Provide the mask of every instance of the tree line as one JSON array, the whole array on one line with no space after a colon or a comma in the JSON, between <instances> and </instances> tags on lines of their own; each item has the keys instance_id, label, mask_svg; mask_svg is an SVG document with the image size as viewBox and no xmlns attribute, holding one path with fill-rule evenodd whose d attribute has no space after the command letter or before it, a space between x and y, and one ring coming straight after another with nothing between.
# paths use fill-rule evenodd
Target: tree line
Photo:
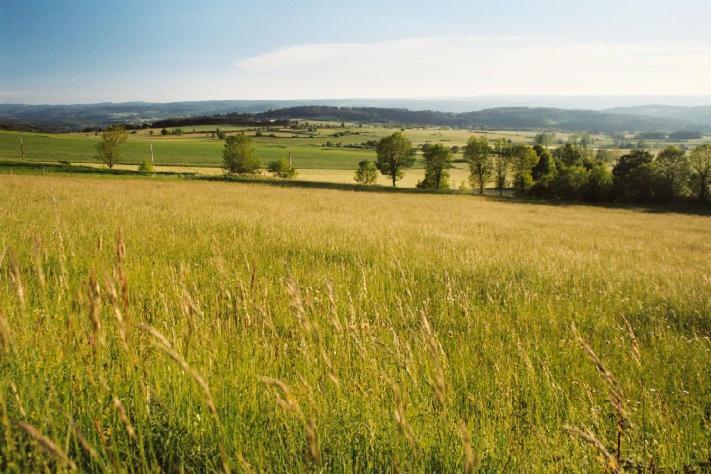
<instances>
[{"instance_id":1,"label":"tree line","mask_svg":"<svg viewBox=\"0 0 711 474\"><path fill-rule=\"evenodd\" d=\"M516 195L595 202L618 201L656 203L668 203L676 200L693 199L704 201L708 200L711 175L711 144L701 145L689 152L675 146L668 146L656 155L647 150L632 150L621 157L611 166L609 153L604 150L593 151L586 139L575 140L553 149L540 143L551 143L550 137L542 137L535 146L515 144L503 137L492 142L483 136L471 136L463 150L464 161L469 165L471 187L483 194L488 184L493 184L500 196L506 188L512 187ZM399 131L380 140L376 149L377 158L374 164L368 160L360 162L355 177L356 183L371 184L376 181L378 171L390 180L395 187L406 171L415 164L415 149L410 141ZM423 147L425 175L417 187L437 190L450 188L449 170L452 166L452 149L439 144Z\"/></svg>"},{"instance_id":2,"label":"tree line","mask_svg":"<svg viewBox=\"0 0 711 474\"><path fill-rule=\"evenodd\" d=\"M484 136L471 136L463 150L464 161L469 165L469 183L481 195L489 184L493 184L501 196L506 188L512 187L516 195L593 202L620 201L654 203L667 203L679 200L695 199L704 202L708 200L711 177L711 144L700 145L688 152L676 146L668 146L657 154L643 149L635 149L622 156L611 167L609 155L603 150L593 151L587 139L576 139L554 149L541 143L550 143L550 137L541 136L536 145L515 144L504 137L491 142ZM395 185L416 162L416 150L402 132L396 132L381 139L376 146L376 161L365 160L360 162L354 178L357 183L375 184L378 171ZM255 174L261 172L262 164L254 152L252 140L246 135L238 134L224 138L223 168L231 174ZM441 144L423 146L425 176L418 184L418 188L438 190L448 189L453 150ZM119 161L119 147L128 137L122 127L107 127L96 146L97 156L111 168ZM278 178L292 178L298 173L290 160L284 158L268 163L267 170ZM153 169L152 159L149 168L146 162L144 169Z\"/></svg>"}]
</instances>

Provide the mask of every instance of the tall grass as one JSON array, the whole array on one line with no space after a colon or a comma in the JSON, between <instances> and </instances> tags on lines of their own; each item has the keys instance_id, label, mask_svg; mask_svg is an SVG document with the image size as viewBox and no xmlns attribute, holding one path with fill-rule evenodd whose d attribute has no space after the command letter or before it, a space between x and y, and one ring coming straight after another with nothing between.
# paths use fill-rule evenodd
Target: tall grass
<instances>
[{"instance_id":1,"label":"tall grass","mask_svg":"<svg viewBox=\"0 0 711 474\"><path fill-rule=\"evenodd\" d=\"M272 187L256 184L0 175L0 472L78 469L85 471L252 472L360 471L445 472L653 470L709 469L711 386L711 222L708 217L577 206L553 206L500 202L466 196L387 194Z\"/></svg>"}]
</instances>

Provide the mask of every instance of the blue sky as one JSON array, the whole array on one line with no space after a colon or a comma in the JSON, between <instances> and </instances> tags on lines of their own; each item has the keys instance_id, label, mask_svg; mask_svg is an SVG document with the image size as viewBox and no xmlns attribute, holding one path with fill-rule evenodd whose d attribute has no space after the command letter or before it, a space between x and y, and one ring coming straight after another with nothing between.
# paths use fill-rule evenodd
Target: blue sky
<instances>
[{"instance_id":1,"label":"blue sky","mask_svg":"<svg viewBox=\"0 0 711 474\"><path fill-rule=\"evenodd\" d=\"M354 97L431 97L509 94L711 94L711 0L647 1L568 1L554 0L452 1L368 1L228 1L0 0L0 102L55 103L144 100L160 101L210 99L288 99Z\"/></svg>"}]
</instances>

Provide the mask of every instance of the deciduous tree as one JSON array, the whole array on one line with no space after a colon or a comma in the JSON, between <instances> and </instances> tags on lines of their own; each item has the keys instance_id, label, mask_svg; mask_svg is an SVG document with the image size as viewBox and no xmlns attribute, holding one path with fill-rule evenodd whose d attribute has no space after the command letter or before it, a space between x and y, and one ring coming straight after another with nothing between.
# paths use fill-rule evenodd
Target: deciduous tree
<instances>
[{"instance_id":1,"label":"deciduous tree","mask_svg":"<svg viewBox=\"0 0 711 474\"><path fill-rule=\"evenodd\" d=\"M377 169L374 164L374 163L369 160L364 160L359 162L357 171L356 169L354 180L358 183L363 184L372 184L376 182L377 178Z\"/></svg>"},{"instance_id":2,"label":"deciduous tree","mask_svg":"<svg viewBox=\"0 0 711 474\"><path fill-rule=\"evenodd\" d=\"M464 147L464 159L468 162L470 170L470 182L473 187L478 187L479 194L483 194L486 183L490 178L492 174L492 162L490 156L490 150L487 138L483 136L477 138L473 136L469 138L467 145Z\"/></svg>"},{"instance_id":3,"label":"deciduous tree","mask_svg":"<svg viewBox=\"0 0 711 474\"><path fill-rule=\"evenodd\" d=\"M223 168L230 173L240 174L249 173L253 174L258 172L261 165L260 161L254 154L251 138L244 135L241 134L233 136L226 137L223 153Z\"/></svg>"},{"instance_id":4,"label":"deciduous tree","mask_svg":"<svg viewBox=\"0 0 711 474\"><path fill-rule=\"evenodd\" d=\"M120 161L120 146L127 141L128 134L121 125L106 127L100 135L100 140L96 147L98 159L105 163L110 170L114 165Z\"/></svg>"},{"instance_id":5,"label":"deciduous tree","mask_svg":"<svg viewBox=\"0 0 711 474\"><path fill-rule=\"evenodd\" d=\"M445 189L449 187L449 181L448 183L449 174L448 170L451 166L450 154L450 150L441 144L432 145L424 154L425 166L425 178L417 187L432 189Z\"/></svg>"},{"instance_id":6,"label":"deciduous tree","mask_svg":"<svg viewBox=\"0 0 711 474\"><path fill-rule=\"evenodd\" d=\"M393 187L396 187L396 182L402 178L405 169L409 168L414 164L415 160L414 151L411 143L401 132L397 132L380 140L377 147L377 157L376 166L381 173L391 179Z\"/></svg>"},{"instance_id":7,"label":"deciduous tree","mask_svg":"<svg viewBox=\"0 0 711 474\"><path fill-rule=\"evenodd\" d=\"M694 186L697 190L699 200L703 201L707 199L708 195L708 190L711 178L711 144L705 144L700 146L699 146L692 151L689 158L689 162L693 175Z\"/></svg>"}]
</instances>

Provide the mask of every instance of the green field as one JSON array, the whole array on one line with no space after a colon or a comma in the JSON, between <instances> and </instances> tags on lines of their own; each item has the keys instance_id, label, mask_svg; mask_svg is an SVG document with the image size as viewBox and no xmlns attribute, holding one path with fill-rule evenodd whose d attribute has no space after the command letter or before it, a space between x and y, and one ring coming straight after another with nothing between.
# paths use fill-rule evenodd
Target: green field
<instances>
[{"instance_id":1,"label":"green field","mask_svg":"<svg viewBox=\"0 0 711 474\"><path fill-rule=\"evenodd\" d=\"M617 456L617 426L622 426L620 462L627 471L703 472L709 468L711 385L711 221L708 216L572 205L529 204L471 196L339 191L169 179L14 175L0 175L0 415L0 471L41 473L75 465L83 472L200 472L230 469L237 472L602 472ZM589 431L588 441L568 428Z\"/></svg>"},{"instance_id":2,"label":"green field","mask_svg":"<svg viewBox=\"0 0 711 474\"><path fill-rule=\"evenodd\" d=\"M229 133L245 133L253 137L256 154L263 163L290 156L297 168L307 170L355 170L359 161L376 158L374 148L352 148L347 145L362 146L364 142L375 141L399 129L351 124L344 129L334 124L317 123L321 127L313 132L285 129L262 130L262 137L255 136L256 130L252 128L240 128L227 125L219 126L192 126L182 127L184 134L180 136L160 136L160 130L141 130L129 136L129 140L122 148L122 163L136 165L150 158L152 144L156 164L160 166L219 167L222 162L222 141L211 137L211 132L218 128ZM68 161L74 163L92 163L97 161L94 147L99 138L92 133L58 134L43 134L0 131L0 160L17 160L19 156L19 138L23 140L26 160L41 162ZM404 134L416 145L427 143L440 143L450 146L464 146L472 134L485 135L491 140L504 137L518 143L532 143L536 132L512 131L475 131L456 129L423 127L404 130ZM595 135L595 146L611 146L610 138ZM570 134L556 134L558 140L566 141ZM416 170L424 166L420 155L415 165ZM663 147L667 142L650 142L650 146ZM453 156L454 160L463 158L460 153ZM685 144L693 145L702 141L694 141Z\"/></svg>"}]
</instances>

